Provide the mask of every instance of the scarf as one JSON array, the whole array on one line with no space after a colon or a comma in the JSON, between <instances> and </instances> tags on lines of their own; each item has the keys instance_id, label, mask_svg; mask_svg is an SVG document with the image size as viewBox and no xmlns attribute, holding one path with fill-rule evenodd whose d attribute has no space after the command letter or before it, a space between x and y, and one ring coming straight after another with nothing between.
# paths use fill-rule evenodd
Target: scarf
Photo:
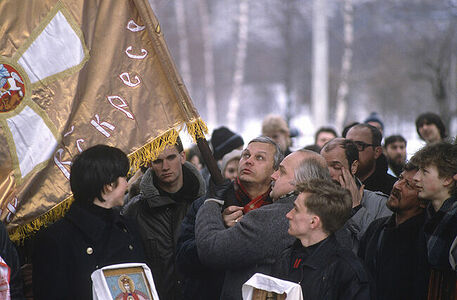
<instances>
[{"instance_id":1,"label":"scarf","mask_svg":"<svg viewBox=\"0 0 457 300\"><path fill-rule=\"evenodd\" d=\"M448 259L450 246L454 239L457 223L457 199L451 197L445 201L440 209L436 212L434 212L431 203L426 211L427 215L427 220L424 227L424 231L427 243L427 249L429 261L432 267L435 267L448 269L450 266Z\"/></svg>"},{"instance_id":2,"label":"scarf","mask_svg":"<svg viewBox=\"0 0 457 300\"><path fill-rule=\"evenodd\" d=\"M271 190L271 186L265 193L260 195L253 199L251 199L246 191L245 187L242 185L238 177L234 180L234 185L235 195L240 204L244 204L243 213L245 214L252 210L256 209L264 205L272 203L272 202L269 196Z\"/></svg>"}]
</instances>

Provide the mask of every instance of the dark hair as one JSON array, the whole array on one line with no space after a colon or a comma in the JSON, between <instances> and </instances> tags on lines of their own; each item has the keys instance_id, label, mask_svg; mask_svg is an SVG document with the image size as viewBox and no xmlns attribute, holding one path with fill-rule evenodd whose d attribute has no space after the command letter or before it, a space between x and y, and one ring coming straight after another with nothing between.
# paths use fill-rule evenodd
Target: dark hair
<instances>
[{"instance_id":1,"label":"dark hair","mask_svg":"<svg viewBox=\"0 0 457 300\"><path fill-rule=\"evenodd\" d=\"M316 179L312 179L310 180L296 185L296 190L300 193L306 192L311 193L305 201L305 205L309 211L319 216L321 220L323 229L326 233L331 234L340 229L349 218L352 210L352 199L349 191L328 180Z\"/></svg>"},{"instance_id":2,"label":"dark hair","mask_svg":"<svg viewBox=\"0 0 457 300\"><path fill-rule=\"evenodd\" d=\"M382 136L381 132L375 127L371 125L363 123L355 125L350 129L355 128L366 128L370 130L372 136L371 143L372 144L376 146L381 146Z\"/></svg>"},{"instance_id":3,"label":"dark hair","mask_svg":"<svg viewBox=\"0 0 457 300\"><path fill-rule=\"evenodd\" d=\"M357 147L355 143L351 140L346 139L342 138L335 138L324 145L323 150L324 152L328 152L334 149L338 146L344 149L345 151L345 156L348 162L348 166L351 167L352 163L356 160L359 160L359 152Z\"/></svg>"},{"instance_id":4,"label":"dark hair","mask_svg":"<svg viewBox=\"0 0 457 300\"><path fill-rule=\"evenodd\" d=\"M434 113L428 112L422 114L418 116L415 122L416 126L416 130L420 138L423 140L423 138L419 132L419 128L424 124L435 124L440 132L440 136L442 139L446 137L446 129L443 122L440 118L441 117Z\"/></svg>"},{"instance_id":5,"label":"dark hair","mask_svg":"<svg viewBox=\"0 0 457 300\"><path fill-rule=\"evenodd\" d=\"M387 148L387 146L396 142L403 142L405 145L406 147L407 142L403 136L399 135L392 135L386 138L385 139L384 144L384 148Z\"/></svg>"},{"instance_id":6,"label":"dark hair","mask_svg":"<svg viewBox=\"0 0 457 300\"><path fill-rule=\"evenodd\" d=\"M409 171L416 170L416 171L418 170L418 166L413 163L413 162L410 161L406 163L403 169L403 170L408 172Z\"/></svg>"},{"instance_id":7,"label":"dark hair","mask_svg":"<svg viewBox=\"0 0 457 300\"><path fill-rule=\"evenodd\" d=\"M453 144L443 141L444 142L439 142L428 144L422 148L414 154L410 161L414 164L421 168L428 167L426 166L433 165L437 167L438 173L439 178L453 178L454 175L457 174L457 145ZM457 182L454 180L451 186L450 193L453 196L457 196Z\"/></svg>"},{"instance_id":8,"label":"dark hair","mask_svg":"<svg viewBox=\"0 0 457 300\"><path fill-rule=\"evenodd\" d=\"M329 127L322 127L318 129L315 134L314 139L315 144L317 141L317 139L320 133L325 132L326 132L330 133L334 135L334 137L336 137L338 136L336 132L333 128Z\"/></svg>"},{"instance_id":9,"label":"dark hair","mask_svg":"<svg viewBox=\"0 0 457 300\"><path fill-rule=\"evenodd\" d=\"M176 140L176 144L174 145L176 148L179 154L180 153L183 151L184 151L183 145L181 140L179 136L178 136Z\"/></svg>"},{"instance_id":10,"label":"dark hair","mask_svg":"<svg viewBox=\"0 0 457 300\"><path fill-rule=\"evenodd\" d=\"M303 149L312 151L318 153L320 153L321 147L319 147L319 146L315 144L310 144L312 145L308 145L304 147L303 148Z\"/></svg>"},{"instance_id":11,"label":"dark hair","mask_svg":"<svg viewBox=\"0 0 457 300\"><path fill-rule=\"evenodd\" d=\"M100 196L104 190L105 185L113 183L117 186L119 177L126 177L129 170L129 161L125 153L121 150L117 148L105 145L96 145L75 156L71 167L70 184L75 201L82 202L92 203L96 197L102 202L106 201Z\"/></svg>"},{"instance_id":12,"label":"dark hair","mask_svg":"<svg viewBox=\"0 0 457 300\"><path fill-rule=\"evenodd\" d=\"M346 135L349 130L350 129L354 126L361 123L357 122L353 122L351 123L350 123L343 128L342 135L343 138L346 138Z\"/></svg>"},{"instance_id":13,"label":"dark hair","mask_svg":"<svg viewBox=\"0 0 457 300\"><path fill-rule=\"evenodd\" d=\"M202 165L203 167L205 164L205 162L204 162L201 154L199 149L197 145L193 145L188 149L186 151L186 159L187 161L191 161L191 160L194 156L198 157L199 161ZM179 151L178 148L177 150Z\"/></svg>"}]
</instances>

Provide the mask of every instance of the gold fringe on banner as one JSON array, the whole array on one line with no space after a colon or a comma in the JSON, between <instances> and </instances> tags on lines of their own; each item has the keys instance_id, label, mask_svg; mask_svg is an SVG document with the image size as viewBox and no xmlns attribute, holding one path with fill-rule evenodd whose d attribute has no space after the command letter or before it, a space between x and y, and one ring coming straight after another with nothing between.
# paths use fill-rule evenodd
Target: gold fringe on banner
<instances>
[{"instance_id":1,"label":"gold fringe on banner","mask_svg":"<svg viewBox=\"0 0 457 300\"><path fill-rule=\"evenodd\" d=\"M132 153L128 155L130 162L130 174L134 174L140 167L155 159L164 149L168 145L175 145L181 128L176 129L174 128L167 131L163 134ZM70 196L47 212L30 222L15 228L9 234L11 240L19 244L23 243L24 240L38 231L42 226L46 226L53 223L63 217L70 207L74 200L73 196ZM205 136L208 132L207 126L201 118L186 123L187 130L196 143L197 138L205 138Z\"/></svg>"},{"instance_id":2,"label":"gold fringe on banner","mask_svg":"<svg viewBox=\"0 0 457 300\"><path fill-rule=\"evenodd\" d=\"M206 125L202 119L200 118L199 118L194 121L188 122L186 124L188 133L189 133L193 138L194 143L197 143L197 139L200 138L205 138L205 134L208 134L208 129Z\"/></svg>"},{"instance_id":3,"label":"gold fringe on banner","mask_svg":"<svg viewBox=\"0 0 457 300\"><path fill-rule=\"evenodd\" d=\"M167 131L163 134L152 141L143 146L139 149L128 155L130 162L131 167L129 174L133 174L142 166L146 165L153 160L164 150L167 145L175 145L178 135L182 128L174 128ZM205 134L209 133L206 125L202 119L198 118L193 121L186 122L187 131L192 137L194 142L196 143L197 138L205 138Z\"/></svg>"},{"instance_id":4,"label":"gold fringe on banner","mask_svg":"<svg viewBox=\"0 0 457 300\"><path fill-rule=\"evenodd\" d=\"M42 226L46 226L53 223L63 217L70 207L74 200L73 196L70 196L63 201L58 204L50 210L44 214L35 219L29 223L20 226L15 228L9 233L10 239L14 242L18 244L22 244L25 239L31 236L39 230Z\"/></svg>"},{"instance_id":5,"label":"gold fringe on banner","mask_svg":"<svg viewBox=\"0 0 457 300\"><path fill-rule=\"evenodd\" d=\"M177 137L179 136L179 132L174 128L165 132L165 133L146 144L134 152L128 155L130 162L130 170L129 174L133 174L142 166L146 165L153 160L164 150L167 145L172 145L176 144Z\"/></svg>"}]
</instances>

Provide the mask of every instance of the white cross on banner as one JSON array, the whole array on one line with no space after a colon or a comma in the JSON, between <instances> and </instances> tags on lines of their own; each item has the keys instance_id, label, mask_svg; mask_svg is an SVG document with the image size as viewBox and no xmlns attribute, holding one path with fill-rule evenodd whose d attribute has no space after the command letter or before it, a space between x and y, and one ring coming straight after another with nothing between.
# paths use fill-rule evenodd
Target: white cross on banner
<instances>
[{"instance_id":1,"label":"white cross on banner","mask_svg":"<svg viewBox=\"0 0 457 300\"><path fill-rule=\"evenodd\" d=\"M118 147L128 153L131 160L132 170L156 156L165 145L174 143L180 130L186 125L189 132L193 137L204 137L207 129L193 105L168 51L159 24L146 0L123 1L61 0L2 0L0 6L0 218L8 224L12 239L20 239L41 226L62 216L72 201L68 179L71 162L74 155L95 144L106 144Z\"/></svg>"}]
</instances>

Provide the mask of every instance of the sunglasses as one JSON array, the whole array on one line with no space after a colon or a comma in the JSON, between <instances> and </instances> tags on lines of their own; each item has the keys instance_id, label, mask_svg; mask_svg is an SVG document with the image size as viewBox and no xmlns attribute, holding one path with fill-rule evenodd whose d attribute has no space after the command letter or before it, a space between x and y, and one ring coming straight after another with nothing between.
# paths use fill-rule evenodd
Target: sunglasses
<instances>
[{"instance_id":1,"label":"sunglasses","mask_svg":"<svg viewBox=\"0 0 457 300\"><path fill-rule=\"evenodd\" d=\"M368 144L364 142L360 141L354 141L354 143L357 147L358 151L363 151L368 147L372 146L375 147L379 145L372 144Z\"/></svg>"}]
</instances>

